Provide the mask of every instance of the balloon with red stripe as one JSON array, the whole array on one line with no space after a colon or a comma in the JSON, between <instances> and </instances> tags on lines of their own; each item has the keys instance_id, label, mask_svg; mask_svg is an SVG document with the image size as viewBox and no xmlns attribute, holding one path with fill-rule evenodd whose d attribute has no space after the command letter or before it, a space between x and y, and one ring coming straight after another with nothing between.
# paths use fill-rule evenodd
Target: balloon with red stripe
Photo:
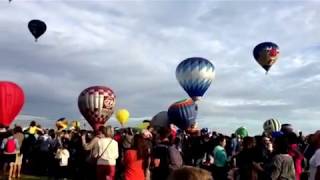
<instances>
[{"instance_id":1,"label":"balloon with red stripe","mask_svg":"<svg viewBox=\"0 0 320 180\"><path fill-rule=\"evenodd\" d=\"M184 130L190 127L190 125L196 121L197 113L197 106L193 100L191 99L186 99L176 102L169 107L168 111L169 123L171 123Z\"/></svg>"},{"instance_id":2,"label":"balloon with red stripe","mask_svg":"<svg viewBox=\"0 0 320 180\"><path fill-rule=\"evenodd\" d=\"M7 81L0 81L0 126L9 127L22 108L24 103L24 94L23 90L20 86L15 83Z\"/></svg>"},{"instance_id":3,"label":"balloon with red stripe","mask_svg":"<svg viewBox=\"0 0 320 180\"><path fill-rule=\"evenodd\" d=\"M96 130L101 126L103 126L112 115L114 111L116 97L112 89L109 88L104 86L93 86L87 88L81 92L78 98L78 106L81 113L91 126L94 130Z\"/></svg>"}]
</instances>

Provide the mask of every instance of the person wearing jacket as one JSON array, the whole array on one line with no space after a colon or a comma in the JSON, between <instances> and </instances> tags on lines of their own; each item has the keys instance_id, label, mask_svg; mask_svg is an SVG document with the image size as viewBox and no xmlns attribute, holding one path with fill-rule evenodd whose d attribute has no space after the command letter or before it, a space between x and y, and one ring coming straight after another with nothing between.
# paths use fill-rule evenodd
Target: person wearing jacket
<instances>
[{"instance_id":1,"label":"person wearing jacket","mask_svg":"<svg viewBox=\"0 0 320 180\"><path fill-rule=\"evenodd\" d=\"M112 139L112 135L113 131L111 126L108 126L102 129L102 135L94 146L93 149L93 156L97 158L97 180L114 180L116 169L116 159L117 159L119 155L118 148L118 143L114 140Z\"/></svg>"}]
</instances>

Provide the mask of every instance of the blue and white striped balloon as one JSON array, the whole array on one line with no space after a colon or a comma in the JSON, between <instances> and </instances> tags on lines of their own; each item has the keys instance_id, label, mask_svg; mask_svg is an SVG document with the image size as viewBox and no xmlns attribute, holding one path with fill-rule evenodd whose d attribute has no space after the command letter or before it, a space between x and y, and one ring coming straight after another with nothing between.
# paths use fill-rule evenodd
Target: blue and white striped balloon
<instances>
[{"instance_id":1,"label":"blue and white striped balloon","mask_svg":"<svg viewBox=\"0 0 320 180\"><path fill-rule=\"evenodd\" d=\"M264 122L263 126L264 132L268 133L269 134L273 133L271 132L276 132L280 131L281 127L281 124L279 120L275 119L271 118L273 119L269 119Z\"/></svg>"},{"instance_id":2,"label":"blue and white striped balloon","mask_svg":"<svg viewBox=\"0 0 320 180\"><path fill-rule=\"evenodd\" d=\"M199 100L200 97L202 97L209 87L212 81L214 80L215 76L215 70L214 66L209 60L199 57L194 57L183 60L177 67L176 70L176 77L178 81L183 88L194 101Z\"/></svg>"}]
</instances>

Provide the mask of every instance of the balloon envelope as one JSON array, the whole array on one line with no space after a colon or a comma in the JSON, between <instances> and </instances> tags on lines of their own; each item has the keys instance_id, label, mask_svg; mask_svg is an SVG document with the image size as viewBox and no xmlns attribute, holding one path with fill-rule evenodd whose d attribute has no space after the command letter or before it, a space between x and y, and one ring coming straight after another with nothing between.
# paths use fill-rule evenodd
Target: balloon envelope
<instances>
[{"instance_id":1,"label":"balloon envelope","mask_svg":"<svg viewBox=\"0 0 320 180\"><path fill-rule=\"evenodd\" d=\"M290 124L282 124L281 127L281 132L285 133L285 134L293 132L293 126Z\"/></svg>"},{"instance_id":2,"label":"balloon envelope","mask_svg":"<svg viewBox=\"0 0 320 180\"><path fill-rule=\"evenodd\" d=\"M29 31L30 31L33 36L34 36L36 40L43 34L44 34L47 28L45 23L43 21L39 20L31 20L28 24Z\"/></svg>"},{"instance_id":3,"label":"balloon envelope","mask_svg":"<svg viewBox=\"0 0 320 180\"><path fill-rule=\"evenodd\" d=\"M110 118L114 111L116 97L114 93L110 88L102 86L94 86L86 89L81 92L78 98L78 106L81 113L92 127L96 131L99 127L104 125L106 121Z\"/></svg>"},{"instance_id":4,"label":"balloon envelope","mask_svg":"<svg viewBox=\"0 0 320 180\"><path fill-rule=\"evenodd\" d=\"M183 88L193 100L197 100L201 97L202 97L209 87L215 76L215 69L213 65L209 60L199 57L194 57L183 60L177 67L176 70L176 77L178 81Z\"/></svg>"},{"instance_id":5,"label":"balloon envelope","mask_svg":"<svg viewBox=\"0 0 320 180\"><path fill-rule=\"evenodd\" d=\"M16 84L12 82L4 81L0 81L0 125L7 127L11 124L20 111L24 103L24 93L21 87L20 87Z\"/></svg>"},{"instance_id":6,"label":"balloon envelope","mask_svg":"<svg viewBox=\"0 0 320 180\"><path fill-rule=\"evenodd\" d=\"M56 121L56 126L58 130L64 130L68 128L68 120L65 118L61 118Z\"/></svg>"},{"instance_id":7,"label":"balloon envelope","mask_svg":"<svg viewBox=\"0 0 320 180\"><path fill-rule=\"evenodd\" d=\"M118 121L122 126L126 124L127 123L130 116L130 112L129 114L128 110L124 109L121 109L116 112L116 117Z\"/></svg>"},{"instance_id":8,"label":"balloon envelope","mask_svg":"<svg viewBox=\"0 0 320 180\"><path fill-rule=\"evenodd\" d=\"M272 65L277 61L279 53L279 47L275 43L269 42L264 42L259 44L254 48L253 53L253 55L256 61L268 72Z\"/></svg>"},{"instance_id":9,"label":"balloon envelope","mask_svg":"<svg viewBox=\"0 0 320 180\"><path fill-rule=\"evenodd\" d=\"M177 102L171 105L168 110L169 123L175 124L175 125L181 129L185 129L189 128L190 125L195 122L197 114L197 106L192 99L186 99Z\"/></svg>"},{"instance_id":10,"label":"balloon envelope","mask_svg":"<svg viewBox=\"0 0 320 180\"><path fill-rule=\"evenodd\" d=\"M150 126L150 121L149 120L145 120L136 127L141 130L146 129Z\"/></svg>"},{"instance_id":11,"label":"balloon envelope","mask_svg":"<svg viewBox=\"0 0 320 180\"><path fill-rule=\"evenodd\" d=\"M248 131L245 127L241 127L237 129L235 133L235 134L241 136L239 137L243 138L248 136Z\"/></svg>"},{"instance_id":12,"label":"balloon envelope","mask_svg":"<svg viewBox=\"0 0 320 180\"><path fill-rule=\"evenodd\" d=\"M167 111L164 111L160 112L153 117L151 121L151 125L155 127L167 127L169 126L168 113Z\"/></svg>"},{"instance_id":13,"label":"balloon envelope","mask_svg":"<svg viewBox=\"0 0 320 180\"><path fill-rule=\"evenodd\" d=\"M263 125L263 128L266 133L271 134L273 132L280 131L281 125L281 123L276 119L268 119L268 121L267 119Z\"/></svg>"}]
</instances>

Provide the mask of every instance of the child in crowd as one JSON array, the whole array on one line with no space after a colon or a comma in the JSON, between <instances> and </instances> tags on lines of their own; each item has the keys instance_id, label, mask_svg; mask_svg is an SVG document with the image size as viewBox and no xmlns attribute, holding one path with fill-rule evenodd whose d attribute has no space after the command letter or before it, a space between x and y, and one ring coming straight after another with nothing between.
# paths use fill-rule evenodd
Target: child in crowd
<instances>
[{"instance_id":1,"label":"child in crowd","mask_svg":"<svg viewBox=\"0 0 320 180\"><path fill-rule=\"evenodd\" d=\"M57 151L56 155L56 159L59 159L59 168L58 172L59 178L66 179L67 179L68 175L68 162L70 155L69 151L68 150L68 145L67 143L63 143L62 147L60 147Z\"/></svg>"}]
</instances>

